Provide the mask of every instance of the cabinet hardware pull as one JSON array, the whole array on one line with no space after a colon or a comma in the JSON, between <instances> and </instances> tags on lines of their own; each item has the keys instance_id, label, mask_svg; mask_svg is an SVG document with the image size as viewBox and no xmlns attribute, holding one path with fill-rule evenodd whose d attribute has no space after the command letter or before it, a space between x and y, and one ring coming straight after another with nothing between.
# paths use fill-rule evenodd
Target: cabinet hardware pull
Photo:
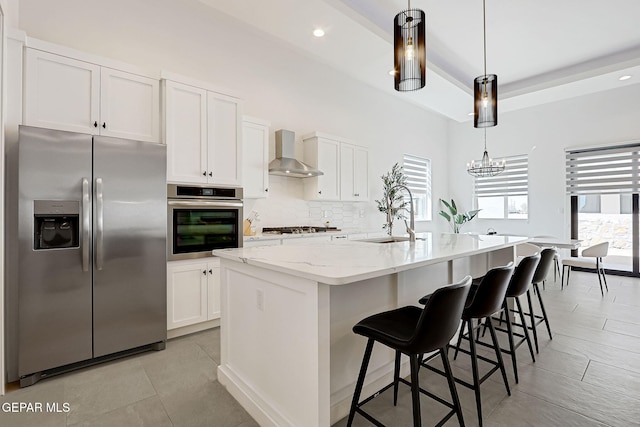
<instances>
[{"instance_id":1,"label":"cabinet hardware pull","mask_svg":"<svg viewBox=\"0 0 640 427\"><path fill-rule=\"evenodd\" d=\"M103 122L102 126L104 130L105 128L106 130L106 122Z\"/></svg>"},{"instance_id":2,"label":"cabinet hardware pull","mask_svg":"<svg viewBox=\"0 0 640 427\"><path fill-rule=\"evenodd\" d=\"M319 192L318 190L318 194L322 194L322 193L321 189Z\"/></svg>"},{"instance_id":3,"label":"cabinet hardware pull","mask_svg":"<svg viewBox=\"0 0 640 427\"><path fill-rule=\"evenodd\" d=\"M204 269L202 273L204 274L202 275L205 275L207 274L207 271L205 270Z\"/></svg>"},{"instance_id":4,"label":"cabinet hardware pull","mask_svg":"<svg viewBox=\"0 0 640 427\"><path fill-rule=\"evenodd\" d=\"M97 121L94 121L94 127L97 128L98 126Z\"/></svg>"},{"instance_id":5,"label":"cabinet hardware pull","mask_svg":"<svg viewBox=\"0 0 640 427\"><path fill-rule=\"evenodd\" d=\"M209 269L209 274L212 274L212 269Z\"/></svg>"},{"instance_id":6,"label":"cabinet hardware pull","mask_svg":"<svg viewBox=\"0 0 640 427\"><path fill-rule=\"evenodd\" d=\"M212 177L212 172L209 172L209 176Z\"/></svg>"},{"instance_id":7,"label":"cabinet hardware pull","mask_svg":"<svg viewBox=\"0 0 640 427\"><path fill-rule=\"evenodd\" d=\"M206 178L207 173L205 170L203 173L203 177L204 175Z\"/></svg>"},{"instance_id":8,"label":"cabinet hardware pull","mask_svg":"<svg viewBox=\"0 0 640 427\"><path fill-rule=\"evenodd\" d=\"M270 190L267 188L266 187L264 191L267 192Z\"/></svg>"}]
</instances>

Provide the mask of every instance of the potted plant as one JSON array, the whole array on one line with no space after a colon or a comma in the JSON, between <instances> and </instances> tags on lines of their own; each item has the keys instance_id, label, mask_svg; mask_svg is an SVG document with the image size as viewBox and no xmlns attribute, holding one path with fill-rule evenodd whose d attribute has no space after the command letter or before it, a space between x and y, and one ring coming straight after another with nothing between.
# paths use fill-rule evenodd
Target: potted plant
<instances>
[{"instance_id":1,"label":"potted plant","mask_svg":"<svg viewBox=\"0 0 640 427\"><path fill-rule=\"evenodd\" d=\"M476 210L471 210L467 212L459 213L457 209L456 204L452 198L450 203L440 198L440 202L447 208L446 212L444 209L438 213L445 218L448 222L452 229L454 233L459 233L462 225L471 220L477 215L480 209Z\"/></svg>"},{"instance_id":2,"label":"potted plant","mask_svg":"<svg viewBox=\"0 0 640 427\"><path fill-rule=\"evenodd\" d=\"M407 209L408 202L404 199L401 186L406 186L407 182L407 178L404 174L400 165L397 163L392 166L391 171L381 176L383 183L383 198L380 200L376 200L379 211L386 214L387 221L382 228L387 230L388 235L392 236L393 224L395 219L405 219L404 213Z\"/></svg>"}]
</instances>

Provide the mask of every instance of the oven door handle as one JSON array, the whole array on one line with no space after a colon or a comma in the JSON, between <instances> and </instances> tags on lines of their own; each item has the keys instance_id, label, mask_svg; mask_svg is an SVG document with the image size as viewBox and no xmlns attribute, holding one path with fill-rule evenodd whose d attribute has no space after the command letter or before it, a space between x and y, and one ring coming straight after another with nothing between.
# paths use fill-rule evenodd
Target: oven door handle
<instances>
[{"instance_id":1,"label":"oven door handle","mask_svg":"<svg viewBox=\"0 0 640 427\"><path fill-rule=\"evenodd\" d=\"M240 201L236 202L214 201L187 201L169 200L167 205L174 207L242 207L243 203Z\"/></svg>"}]
</instances>

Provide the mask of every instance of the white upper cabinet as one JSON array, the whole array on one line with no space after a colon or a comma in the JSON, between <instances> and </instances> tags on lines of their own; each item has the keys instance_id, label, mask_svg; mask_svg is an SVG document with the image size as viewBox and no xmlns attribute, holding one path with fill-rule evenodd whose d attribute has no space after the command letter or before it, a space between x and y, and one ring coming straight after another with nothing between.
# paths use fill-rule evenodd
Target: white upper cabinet
<instances>
[{"instance_id":1,"label":"white upper cabinet","mask_svg":"<svg viewBox=\"0 0 640 427\"><path fill-rule=\"evenodd\" d=\"M242 157L241 128L241 117L238 99L213 92L208 92L207 96L208 102L207 106L208 116L208 171L209 181L216 184L241 185L242 175L241 161Z\"/></svg>"},{"instance_id":2,"label":"white upper cabinet","mask_svg":"<svg viewBox=\"0 0 640 427\"><path fill-rule=\"evenodd\" d=\"M94 133L98 131L98 127L100 103L100 66L32 49L26 49L25 64L24 109L24 124L33 126L88 133Z\"/></svg>"},{"instance_id":3,"label":"white upper cabinet","mask_svg":"<svg viewBox=\"0 0 640 427\"><path fill-rule=\"evenodd\" d=\"M244 198L266 198L269 190L269 177L268 173L269 155L269 139L270 123L266 121L245 116L243 120L243 127L242 131L243 139L243 178L242 182Z\"/></svg>"},{"instance_id":4,"label":"white upper cabinet","mask_svg":"<svg viewBox=\"0 0 640 427\"><path fill-rule=\"evenodd\" d=\"M167 148L167 181L178 182L208 183L207 166L207 90L171 81L164 80L165 116L164 125Z\"/></svg>"},{"instance_id":5,"label":"white upper cabinet","mask_svg":"<svg viewBox=\"0 0 640 427\"><path fill-rule=\"evenodd\" d=\"M100 134L108 136L145 141L159 142L160 118L160 99L159 80L144 77L109 68L101 67L100 122Z\"/></svg>"},{"instance_id":6,"label":"white upper cabinet","mask_svg":"<svg viewBox=\"0 0 640 427\"><path fill-rule=\"evenodd\" d=\"M168 152L167 178L169 182L194 183L205 183L225 185L241 185L242 169L241 117L240 102L237 98L209 91L203 88L170 80L164 80L164 134Z\"/></svg>"},{"instance_id":7,"label":"white upper cabinet","mask_svg":"<svg viewBox=\"0 0 640 427\"><path fill-rule=\"evenodd\" d=\"M314 134L303 138L304 148L304 161L313 167L321 170L325 174L315 177L303 178L304 185L305 199L310 200L340 200L340 142Z\"/></svg>"},{"instance_id":8,"label":"white upper cabinet","mask_svg":"<svg viewBox=\"0 0 640 427\"><path fill-rule=\"evenodd\" d=\"M340 166L341 170L340 177L341 183L341 200L346 201L367 201L369 197L368 192L368 150L362 147L346 143L340 143Z\"/></svg>"},{"instance_id":9,"label":"white upper cabinet","mask_svg":"<svg viewBox=\"0 0 640 427\"><path fill-rule=\"evenodd\" d=\"M305 161L325 173L321 176L304 179L305 198L309 200L367 201L369 197L368 160L368 152L366 148L355 145L340 138L320 133L315 133L303 138Z\"/></svg>"},{"instance_id":10,"label":"white upper cabinet","mask_svg":"<svg viewBox=\"0 0 640 427\"><path fill-rule=\"evenodd\" d=\"M156 142L159 142L159 118L160 114L159 91L159 81L149 78L101 66L91 63L27 47L25 55L24 124L33 126Z\"/></svg>"}]
</instances>

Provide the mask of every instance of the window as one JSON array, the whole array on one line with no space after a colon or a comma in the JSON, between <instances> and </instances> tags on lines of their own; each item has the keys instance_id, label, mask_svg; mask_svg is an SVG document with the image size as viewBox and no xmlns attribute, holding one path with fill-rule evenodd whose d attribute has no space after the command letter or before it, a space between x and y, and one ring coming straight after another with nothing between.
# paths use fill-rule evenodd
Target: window
<instances>
[{"instance_id":1,"label":"window","mask_svg":"<svg viewBox=\"0 0 640 427\"><path fill-rule=\"evenodd\" d=\"M405 154L403 157L403 172L407 179L407 186L411 192L414 200L415 220L432 220L432 214L431 179L431 160L411 155Z\"/></svg>"},{"instance_id":2,"label":"window","mask_svg":"<svg viewBox=\"0 0 640 427\"><path fill-rule=\"evenodd\" d=\"M481 209L478 215L479 218L504 219L528 219L528 155L519 155L505 158L506 165L505 170L502 174L492 177L476 177L475 182L476 209Z\"/></svg>"}]
</instances>

